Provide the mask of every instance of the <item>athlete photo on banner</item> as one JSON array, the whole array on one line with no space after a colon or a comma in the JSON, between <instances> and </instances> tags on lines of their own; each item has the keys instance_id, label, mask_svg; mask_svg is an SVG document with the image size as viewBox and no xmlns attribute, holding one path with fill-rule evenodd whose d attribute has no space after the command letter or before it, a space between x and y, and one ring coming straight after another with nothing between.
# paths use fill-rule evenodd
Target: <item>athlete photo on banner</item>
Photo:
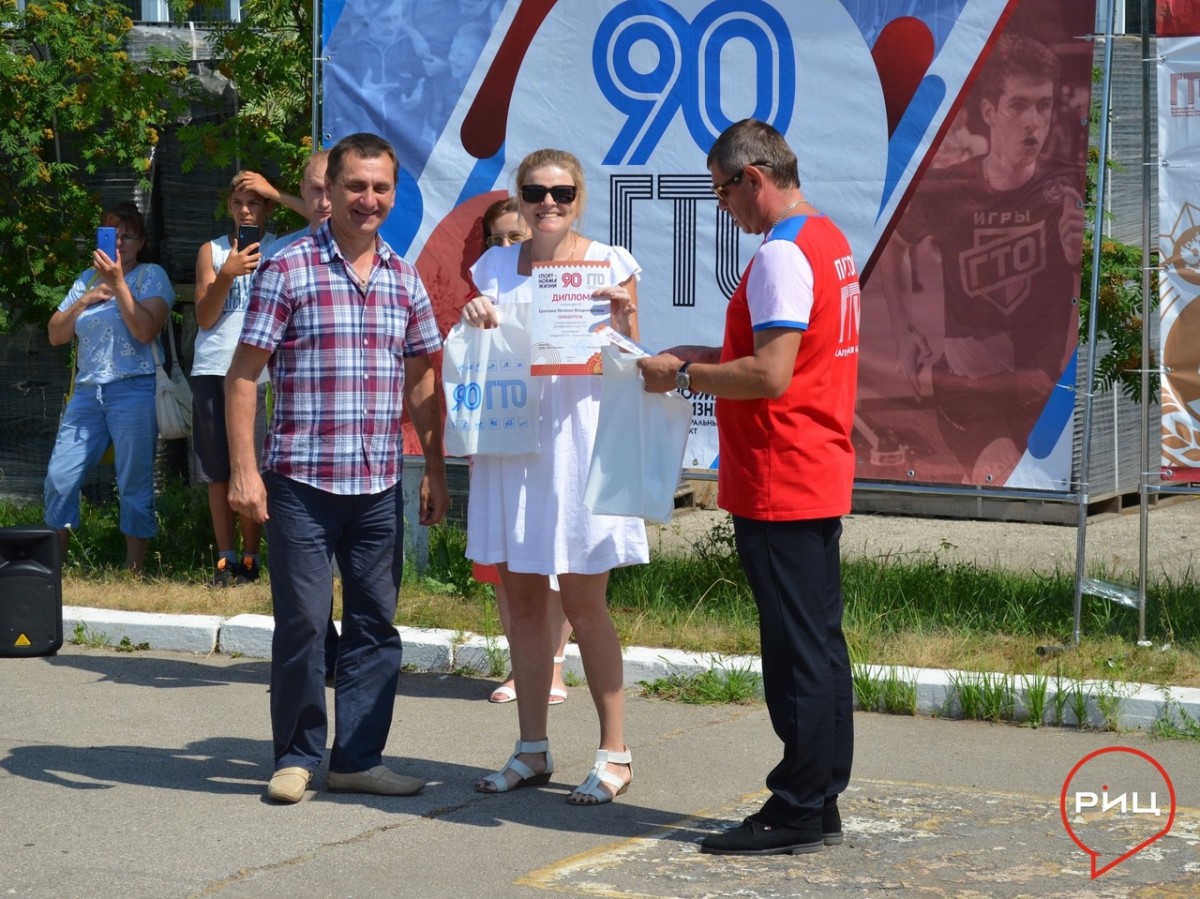
<instances>
[{"instance_id":1,"label":"athlete photo on banner","mask_svg":"<svg viewBox=\"0 0 1200 899\"><path fill-rule=\"evenodd\" d=\"M532 149L558 146L580 157L590 189L580 228L634 253L644 266L638 292L641 341L651 351L682 343L719 345L727 302L758 242L719 212L705 160L716 135L743 117L767 120L795 147L805 196L846 233L865 281L859 422L860 478L1063 488L1069 477L1073 380L1060 408L1050 408L1073 356L1074 290L1067 291L1065 312L1044 295L1078 279L1079 255L1075 216L1042 207L1065 209L1083 193L1091 43L1095 3L1070 0L625 0L607 5L568 0L333 0L323 5L322 141L326 146L355 131L372 130L394 143L402 166L395 209L380 234L421 271L444 331L454 323L471 290L467 272L480 254L482 214L512 191L515 164ZM1040 97L1032 101L1043 124L1024 134L1014 99L977 101L977 81L1004 34L1032 30L1060 65L1051 78L1048 114ZM942 290L947 264L929 210L958 164L980 166L970 203L991 222L978 231L966 293ZM692 395L694 419L684 467L709 470L719 464L711 396ZM1022 199L1013 185L991 186L999 161L1015 154L1038 161ZM986 421L987 440L974 461L972 444L982 441L960 406L1021 407L1001 423ZM875 288L892 256L909 275L909 291L894 297ZM926 351L914 371L899 366L910 331ZM940 423L939 409L952 409L972 435L962 441ZM1008 215L1039 217L1034 228L1016 229ZM975 363L991 350L993 370ZM960 335L980 341L968 353Z\"/></svg>"},{"instance_id":2,"label":"athlete photo on banner","mask_svg":"<svg viewBox=\"0 0 1200 899\"><path fill-rule=\"evenodd\" d=\"M1076 399L1076 356L1092 48L1077 36L1086 33L1094 11L1026 2L1014 9L992 40L923 174L880 251L863 296L863 345L860 374L860 477L943 483L1069 490L1072 458L1072 420Z\"/></svg>"}]
</instances>

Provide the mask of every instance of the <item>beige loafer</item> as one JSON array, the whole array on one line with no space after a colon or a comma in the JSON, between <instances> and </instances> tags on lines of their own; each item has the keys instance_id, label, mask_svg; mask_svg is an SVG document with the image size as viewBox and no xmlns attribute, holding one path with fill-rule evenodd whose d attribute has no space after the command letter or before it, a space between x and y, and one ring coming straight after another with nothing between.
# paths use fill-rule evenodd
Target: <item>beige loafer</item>
<instances>
[{"instance_id":1,"label":"beige loafer","mask_svg":"<svg viewBox=\"0 0 1200 899\"><path fill-rule=\"evenodd\" d=\"M425 787L425 781L393 772L384 765L378 765L366 771L351 773L328 772L326 787L330 792L352 792L394 796L410 796L418 793Z\"/></svg>"},{"instance_id":2,"label":"beige loafer","mask_svg":"<svg viewBox=\"0 0 1200 899\"><path fill-rule=\"evenodd\" d=\"M312 771L302 767L294 766L280 769L275 771L268 785L267 794L268 798L274 801L286 803L296 803L302 799L312 778Z\"/></svg>"}]
</instances>

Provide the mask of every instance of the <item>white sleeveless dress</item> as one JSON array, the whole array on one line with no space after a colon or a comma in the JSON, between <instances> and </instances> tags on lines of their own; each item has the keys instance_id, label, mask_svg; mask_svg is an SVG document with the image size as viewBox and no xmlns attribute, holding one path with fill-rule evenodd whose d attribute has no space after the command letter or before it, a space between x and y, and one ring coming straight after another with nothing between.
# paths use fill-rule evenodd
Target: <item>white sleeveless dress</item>
<instances>
[{"instance_id":1,"label":"white sleeveless dress","mask_svg":"<svg viewBox=\"0 0 1200 899\"><path fill-rule=\"evenodd\" d=\"M644 522L637 518L592 515L584 505L583 496L599 412L601 376L551 376L534 379L540 383L539 453L521 456L475 456L469 491L467 556L480 564L507 563L512 571L545 574L598 574L615 567L648 562L649 554ZM488 249L471 270L476 288L498 305L533 301L532 278L517 274L518 245ZM591 242L585 254L586 260L609 261L614 285L635 277L642 271L627 249Z\"/></svg>"}]
</instances>

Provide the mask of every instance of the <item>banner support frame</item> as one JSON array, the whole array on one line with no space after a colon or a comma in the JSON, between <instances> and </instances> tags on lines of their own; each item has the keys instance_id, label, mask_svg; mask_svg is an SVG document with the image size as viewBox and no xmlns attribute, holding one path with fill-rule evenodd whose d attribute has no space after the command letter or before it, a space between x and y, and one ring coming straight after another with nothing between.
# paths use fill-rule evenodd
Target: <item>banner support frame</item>
<instances>
[{"instance_id":1,"label":"banner support frame","mask_svg":"<svg viewBox=\"0 0 1200 899\"><path fill-rule=\"evenodd\" d=\"M1151 0L1140 0L1140 13L1142 73L1142 291L1141 301L1142 347L1140 421L1139 572L1137 597L1138 607L1138 646L1149 646L1146 636L1146 613L1148 569L1149 498L1150 463L1149 418L1149 367L1151 341L1149 324L1151 280L1150 271L1151 222L1150 215L1151 175L1150 131L1151 85L1150 33L1149 22L1151 11Z\"/></svg>"},{"instance_id":2,"label":"banner support frame","mask_svg":"<svg viewBox=\"0 0 1200 899\"><path fill-rule=\"evenodd\" d=\"M1093 389L1097 363L1096 344L1098 295L1103 231L1103 215L1107 181L1108 133L1110 116L1113 40L1113 17L1117 0L1106 0L1108 5L1103 36L1105 42L1098 144L1099 159L1093 222L1092 261L1090 292L1093 301L1089 303L1087 345L1089 349L1083 415L1083 426L1079 468L1080 473L1073 625L1072 642L1075 648L1079 647L1081 638L1082 597L1085 578L1086 544L1092 416L1093 410Z\"/></svg>"},{"instance_id":3,"label":"banner support frame","mask_svg":"<svg viewBox=\"0 0 1200 899\"><path fill-rule=\"evenodd\" d=\"M321 0L312 0L312 33L311 38L312 44L311 105L310 109L311 119L311 151L314 153L321 149L320 136L319 107L319 100L321 88L321 64L323 55L321 45L322 32L321 9Z\"/></svg>"}]
</instances>

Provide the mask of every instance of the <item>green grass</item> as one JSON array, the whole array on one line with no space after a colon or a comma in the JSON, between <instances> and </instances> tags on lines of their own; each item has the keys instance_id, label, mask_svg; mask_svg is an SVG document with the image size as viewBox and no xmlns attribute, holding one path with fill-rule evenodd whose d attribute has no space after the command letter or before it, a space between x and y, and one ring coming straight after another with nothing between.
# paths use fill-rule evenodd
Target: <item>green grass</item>
<instances>
[{"instance_id":1,"label":"green grass","mask_svg":"<svg viewBox=\"0 0 1200 899\"><path fill-rule=\"evenodd\" d=\"M1073 712L1071 698L1055 688L1057 680L1080 679L1200 686L1200 616L1193 611L1200 584L1190 578L1152 580L1148 590L1147 634L1155 646L1137 647L1137 611L1085 596L1081 647L1046 658L1037 655L1039 645L1072 643L1074 576L1020 574L963 564L944 564L934 560L856 559L844 561L845 630L856 663L1042 676L1050 679L1042 713L1057 723ZM205 489L168 482L159 499L160 535L151 541L147 580L140 581L119 571L125 555L115 502L83 505L83 527L72 539L65 572L66 603L148 611L181 611L228 615L271 610L267 583L226 592L206 589L215 557ZM731 525L720 523L687 557L654 554L649 564L614 570L609 585L610 610L623 644L681 649L721 656L758 654L758 616L734 550ZM411 563L406 567L397 623L496 636L501 632L491 587L473 581L462 528L442 525L431 530L428 567L419 574ZM0 505L0 526L40 522L40 505ZM906 685L898 682L862 706L906 706ZM989 713L1000 699L991 697Z\"/></svg>"},{"instance_id":2,"label":"green grass","mask_svg":"<svg viewBox=\"0 0 1200 899\"><path fill-rule=\"evenodd\" d=\"M673 673L653 681L640 682L646 695L693 704L748 704L758 701L758 694L761 688L761 676L754 672L749 667L727 666L719 657L710 659L710 668L694 674Z\"/></svg>"}]
</instances>

